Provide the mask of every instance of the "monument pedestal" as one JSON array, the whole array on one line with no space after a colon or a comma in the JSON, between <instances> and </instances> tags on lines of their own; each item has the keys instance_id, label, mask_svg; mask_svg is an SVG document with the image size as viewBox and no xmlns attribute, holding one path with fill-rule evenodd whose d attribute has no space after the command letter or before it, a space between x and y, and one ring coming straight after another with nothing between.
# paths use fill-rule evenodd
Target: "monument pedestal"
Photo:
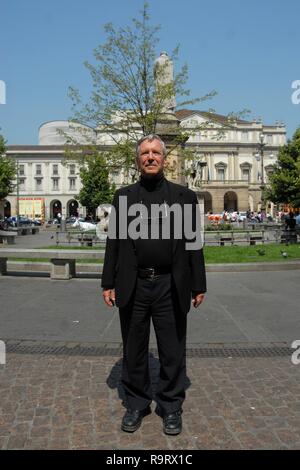
<instances>
[{"instance_id":1,"label":"monument pedestal","mask_svg":"<svg viewBox=\"0 0 300 470\"><path fill-rule=\"evenodd\" d=\"M165 171L166 178L171 181L180 184L185 185L184 162L182 155L182 150L185 144L185 141L181 141L180 134L180 121L175 117L174 113L164 113L158 121L156 129L156 133L162 138L167 148L167 163Z\"/></svg>"}]
</instances>

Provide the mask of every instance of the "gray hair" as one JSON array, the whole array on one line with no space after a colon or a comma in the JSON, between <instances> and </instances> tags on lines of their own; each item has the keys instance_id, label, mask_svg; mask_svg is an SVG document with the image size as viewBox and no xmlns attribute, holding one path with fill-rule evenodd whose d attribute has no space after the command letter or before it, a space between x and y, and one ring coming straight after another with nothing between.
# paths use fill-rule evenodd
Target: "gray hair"
<instances>
[{"instance_id":1,"label":"gray hair","mask_svg":"<svg viewBox=\"0 0 300 470\"><path fill-rule=\"evenodd\" d=\"M149 141L152 142L153 140L157 140L161 143L163 152L163 156L166 157L167 151L164 141L161 139L159 135L155 134L150 134L146 136L144 136L137 142L136 147L136 158L138 158L140 154L140 148L141 144L145 141Z\"/></svg>"}]
</instances>

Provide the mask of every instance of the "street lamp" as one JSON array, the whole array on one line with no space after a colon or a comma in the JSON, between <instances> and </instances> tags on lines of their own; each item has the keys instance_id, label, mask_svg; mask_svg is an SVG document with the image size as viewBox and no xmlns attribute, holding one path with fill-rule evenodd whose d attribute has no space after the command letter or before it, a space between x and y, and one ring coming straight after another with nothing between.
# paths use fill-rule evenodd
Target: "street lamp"
<instances>
[{"instance_id":1,"label":"street lamp","mask_svg":"<svg viewBox=\"0 0 300 470\"><path fill-rule=\"evenodd\" d=\"M75 215L75 203L73 200L70 205L71 207L69 215L71 217Z\"/></svg>"},{"instance_id":2,"label":"street lamp","mask_svg":"<svg viewBox=\"0 0 300 470\"><path fill-rule=\"evenodd\" d=\"M17 204L16 208L17 216L17 229L19 229L19 162L18 155L16 155L17 173Z\"/></svg>"},{"instance_id":3,"label":"street lamp","mask_svg":"<svg viewBox=\"0 0 300 470\"><path fill-rule=\"evenodd\" d=\"M264 203L264 191L265 187L264 174L264 147L267 145L264 141L264 135L262 132L259 137L260 141L259 142L259 154L254 155L256 156L257 161L261 160L261 187L260 185L261 191L261 211L265 210Z\"/></svg>"}]
</instances>

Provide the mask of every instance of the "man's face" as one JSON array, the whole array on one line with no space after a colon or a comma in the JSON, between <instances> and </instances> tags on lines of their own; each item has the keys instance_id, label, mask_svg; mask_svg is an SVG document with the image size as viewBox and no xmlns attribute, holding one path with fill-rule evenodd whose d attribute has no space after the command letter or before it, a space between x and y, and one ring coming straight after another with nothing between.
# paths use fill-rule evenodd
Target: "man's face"
<instances>
[{"instance_id":1,"label":"man's face","mask_svg":"<svg viewBox=\"0 0 300 470\"><path fill-rule=\"evenodd\" d=\"M164 168L165 164L165 158L163 154L163 149L162 145L159 140L154 140L152 141L143 141L140 147L140 151L139 156L137 159L137 164L142 176L147 177L155 176L159 174L163 173Z\"/></svg>"}]
</instances>

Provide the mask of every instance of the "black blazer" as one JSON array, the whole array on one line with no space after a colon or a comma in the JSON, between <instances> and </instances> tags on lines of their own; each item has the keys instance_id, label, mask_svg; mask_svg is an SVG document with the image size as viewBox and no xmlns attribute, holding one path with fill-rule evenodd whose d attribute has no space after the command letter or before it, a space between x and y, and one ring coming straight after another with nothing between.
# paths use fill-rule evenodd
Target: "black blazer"
<instances>
[{"instance_id":1,"label":"black blazer","mask_svg":"<svg viewBox=\"0 0 300 470\"><path fill-rule=\"evenodd\" d=\"M137 259L134 244L132 240L128 238L124 239L112 239L108 237L106 247L101 286L105 288L115 288L116 298L116 305L120 308L124 307L129 301L135 287L137 276ZM206 278L203 252L202 248L197 250L187 250L185 246L186 240L184 237L181 239L174 239L172 245L173 254L172 261L172 276L176 289L181 309L183 313L187 313L190 309L192 292L202 293L206 292ZM170 182L166 180L168 192L168 204L192 204L195 209L198 201L195 193L189 189L180 185ZM119 202L119 196L127 196L127 203L128 207L132 204L139 202L138 199L139 182L123 188L116 191L113 202L118 220ZM130 222L130 216L127 221Z\"/></svg>"}]
</instances>

